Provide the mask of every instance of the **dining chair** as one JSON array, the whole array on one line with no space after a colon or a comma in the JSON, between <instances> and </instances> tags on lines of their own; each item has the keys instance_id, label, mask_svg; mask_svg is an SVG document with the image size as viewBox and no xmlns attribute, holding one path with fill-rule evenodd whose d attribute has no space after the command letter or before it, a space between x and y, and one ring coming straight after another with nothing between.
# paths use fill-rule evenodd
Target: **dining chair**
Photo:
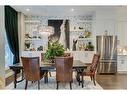
<instances>
[{"instance_id":1,"label":"dining chair","mask_svg":"<svg viewBox=\"0 0 127 95\"><path fill-rule=\"evenodd\" d=\"M83 80L84 76L90 76L90 77L96 87L95 77L96 75L96 70L99 63L100 55L98 54L94 54L92 61L93 62L89 65L91 66L88 66L87 70L81 73L82 81L82 89L84 87L83 83L84 85L84 78Z\"/></svg>"},{"instance_id":2,"label":"dining chair","mask_svg":"<svg viewBox=\"0 0 127 95\"><path fill-rule=\"evenodd\" d=\"M64 53L64 57L68 57L71 56L71 53Z\"/></svg>"},{"instance_id":3,"label":"dining chair","mask_svg":"<svg viewBox=\"0 0 127 95\"><path fill-rule=\"evenodd\" d=\"M40 81L43 77L44 73L40 71L39 58L40 57L21 57L22 65L23 65L24 73L26 81L25 85L25 89L27 89L28 81L33 81L31 82L35 81L38 81L38 89L40 89Z\"/></svg>"},{"instance_id":4,"label":"dining chair","mask_svg":"<svg viewBox=\"0 0 127 95\"><path fill-rule=\"evenodd\" d=\"M72 77L73 69L72 71L73 65L73 57L55 57L55 61L56 71L56 76L57 88L58 90L59 82L69 82L70 84L70 89L72 89L72 84L73 78Z\"/></svg>"}]
</instances>

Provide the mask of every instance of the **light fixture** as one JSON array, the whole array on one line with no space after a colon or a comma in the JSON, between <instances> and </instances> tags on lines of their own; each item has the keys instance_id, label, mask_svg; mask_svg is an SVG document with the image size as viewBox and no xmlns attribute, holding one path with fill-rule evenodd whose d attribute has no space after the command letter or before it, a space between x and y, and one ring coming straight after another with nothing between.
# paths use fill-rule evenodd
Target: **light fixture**
<instances>
[{"instance_id":1,"label":"light fixture","mask_svg":"<svg viewBox=\"0 0 127 95\"><path fill-rule=\"evenodd\" d=\"M29 7L28 9L27 7L26 11L30 11Z\"/></svg>"},{"instance_id":2,"label":"light fixture","mask_svg":"<svg viewBox=\"0 0 127 95\"><path fill-rule=\"evenodd\" d=\"M72 7L71 11L73 12L74 10Z\"/></svg>"},{"instance_id":3,"label":"light fixture","mask_svg":"<svg viewBox=\"0 0 127 95\"><path fill-rule=\"evenodd\" d=\"M49 36L53 34L54 34L54 28L51 26L39 26L38 30L40 34L44 35L48 35Z\"/></svg>"}]
</instances>

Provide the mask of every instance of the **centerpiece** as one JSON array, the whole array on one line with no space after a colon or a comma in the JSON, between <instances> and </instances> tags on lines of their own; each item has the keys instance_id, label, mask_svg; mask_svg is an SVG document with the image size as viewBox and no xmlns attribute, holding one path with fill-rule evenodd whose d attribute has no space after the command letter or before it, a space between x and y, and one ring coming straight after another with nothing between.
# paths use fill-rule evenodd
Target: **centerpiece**
<instances>
[{"instance_id":1,"label":"centerpiece","mask_svg":"<svg viewBox=\"0 0 127 95\"><path fill-rule=\"evenodd\" d=\"M49 62L54 63L54 58L60 56L64 56L64 52L65 50L63 46L64 45L59 44L57 40L56 42L50 43L49 44L48 49L46 51L45 55L45 59L51 61Z\"/></svg>"}]
</instances>

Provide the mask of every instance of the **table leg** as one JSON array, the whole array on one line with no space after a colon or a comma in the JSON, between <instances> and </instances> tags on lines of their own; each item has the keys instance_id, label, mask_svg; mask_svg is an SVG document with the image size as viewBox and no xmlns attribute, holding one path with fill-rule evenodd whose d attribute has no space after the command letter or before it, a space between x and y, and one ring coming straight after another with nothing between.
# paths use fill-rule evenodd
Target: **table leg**
<instances>
[{"instance_id":1,"label":"table leg","mask_svg":"<svg viewBox=\"0 0 127 95\"><path fill-rule=\"evenodd\" d=\"M24 80L24 72L22 68L22 79L20 80Z\"/></svg>"},{"instance_id":2,"label":"table leg","mask_svg":"<svg viewBox=\"0 0 127 95\"><path fill-rule=\"evenodd\" d=\"M14 72L14 88L16 88L17 78L17 74L15 70Z\"/></svg>"},{"instance_id":3,"label":"table leg","mask_svg":"<svg viewBox=\"0 0 127 95\"><path fill-rule=\"evenodd\" d=\"M45 72L44 77L44 82L47 83L48 83L48 70L43 71Z\"/></svg>"},{"instance_id":4,"label":"table leg","mask_svg":"<svg viewBox=\"0 0 127 95\"><path fill-rule=\"evenodd\" d=\"M76 78L79 83L80 86L80 73L78 72L77 71Z\"/></svg>"},{"instance_id":5,"label":"table leg","mask_svg":"<svg viewBox=\"0 0 127 95\"><path fill-rule=\"evenodd\" d=\"M81 81L82 82L80 78L81 73L84 71L84 68L77 68L76 71L76 79L79 83L79 87L80 85Z\"/></svg>"},{"instance_id":6,"label":"table leg","mask_svg":"<svg viewBox=\"0 0 127 95\"><path fill-rule=\"evenodd\" d=\"M17 80L17 74L20 73L20 69L13 69L14 73L14 88L16 88L17 84L18 83L24 80L24 76L23 71L22 69L22 79L18 81Z\"/></svg>"}]
</instances>

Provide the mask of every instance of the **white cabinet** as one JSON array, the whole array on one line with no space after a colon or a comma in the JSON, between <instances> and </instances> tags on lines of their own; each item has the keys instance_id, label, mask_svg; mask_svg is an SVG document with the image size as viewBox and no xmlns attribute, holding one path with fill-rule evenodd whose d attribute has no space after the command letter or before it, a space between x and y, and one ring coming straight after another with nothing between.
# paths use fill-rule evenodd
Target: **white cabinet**
<instances>
[{"instance_id":1,"label":"white cabinet","mask_svg":"<svg viewBox=\"0 0 127 95\"><path fill-rule=\"evenodd\" d=\"M118 55L117 60L117 71L119 72L123 71L127 71L127 55Z\"/></svg>"},{"instance_id":2,"label":"white cabinet","mask_svg":"<svg viewBox=\"0 0 127 95\"><path fill-rule=\"evenodd\" d=\"M115 21L113 20L97 20L95 24L96 26L96 35L104 35L105 33L106 30L108 33L108 35L116 35L115 28Z\"/></svg>"},{"instance_id":3,"label":"white cabinet","mask_svg":"<svg viewBox=\"0 0 127 95\"><path fill-rule=\"evenodd\" d=\"M126 38L127 34L127 21L120 21L118 22L117 23L117 32L119 43L120 46L127 46L127 41L126 43L127 39L127 36Z\"/></svg>"}]
</instances>

